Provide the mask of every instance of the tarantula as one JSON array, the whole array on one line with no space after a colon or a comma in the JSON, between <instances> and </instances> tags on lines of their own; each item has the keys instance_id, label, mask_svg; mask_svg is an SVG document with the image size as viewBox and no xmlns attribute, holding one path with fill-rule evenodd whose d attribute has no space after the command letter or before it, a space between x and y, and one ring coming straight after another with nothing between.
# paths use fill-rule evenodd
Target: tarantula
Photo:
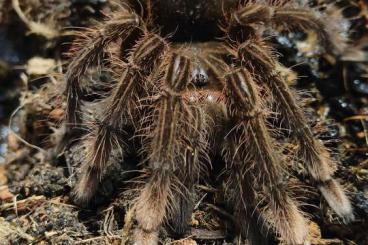
<instances>
[{"instance_id":1,"label":"tarantula","mask_svg":"<svg viewBox=\"0 0 368 245\"><path fill-rule=\"evenodd\" d=\"M117 75L110 89L105 89L95 105L103 110L95 119L81 143L87 146L88 152L81 165L81 173L74 191L75 201L87 202L92 198L105 174L112 152L118 148L124 156L132 138L139 139L141 150L139 156L142 165L149 173L134 202L135 218L138 225L131 239L137 244L158 244L158 231L165 222L170 222L176 231L183 233L191 213L194 186L211 168L207 167L215 155L221 154L224 164L222 172L226 183L226 193L234 211L240 236L246 236L248 224L252 215L256 215L283 240L290 244L304 244L307 240L307 221L288 191L284 178L287 158L275 131L281 130L298 145L291 158L301 163L313 181L334 211L347 222L354 219L351 204L341 187L332 177L336 164L321 141L315 138L296 97L282 76L276 54L267 38L271 30L282 27L287 31L301 30L315 32L326 49L340 52L344 44L338 22L332 21L317 10L295 1L251 0L247 1L229 0L148 0L138 4L134 1L121 3L108 19L95 28L82 32L71 53L73 57L66 74L67 85L66 90L67 100L66 119L68 133L86 124L81 108L88 93L81 79L90 66L103 64L110 67ZM119 52L107 52L118 45ZM282 127L277 126L271 118L276 118Z\"/></svg>"}]
</instances>

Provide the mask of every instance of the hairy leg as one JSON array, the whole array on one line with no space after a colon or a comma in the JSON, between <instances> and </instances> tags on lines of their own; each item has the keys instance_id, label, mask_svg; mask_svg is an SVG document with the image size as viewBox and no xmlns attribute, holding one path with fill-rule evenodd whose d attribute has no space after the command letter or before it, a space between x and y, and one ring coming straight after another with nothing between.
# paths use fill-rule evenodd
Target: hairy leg
<instances>
[{"instance_id":1,"label":"hairy leg","mask_svg":"<svg viewBox=\"0 0 368 245\"><path fill-rule=\"evenodd\" d=\"M338 9L328 11L332 14L327 15L315 9L310 7L306 4L301 4L296 1L282 0L271 1L266 2L258 2L248 1L248 3L239 8L232 16L231 25L237 25L248 26L256 24L260 24L274 28L282 27L289 31L301 30L306 31L312 31L316 33L324 47L328 48L329 51L336 52L339 54L346 48L346 38L344 35L346 25ZM329 6L330 9L334 7Z\"/></svg>"},{"instance_id":2,"label":"hairy leg","mask_svg":"<svg viewBox=\"0 0 368 245\"><path fill-rule=\"evenodd\" d=\"M353 211L350 202L339 184L332 177L336 167L336 163L322 142L315 138L301 107L299 106L297 101L291 90L280 74L276 70L278 66L281 66L274 57L270 46L260 38L256 38L246 43L242 44L238 47L239 60L242 60L242 65L252 70L254 74L260 81L265 82L273 97L277 106L281 118L291 132L291 136L297 140L299 147L296 154L306 168L313 181L315 182L330 206L334 209L337 214L343 218L346 223L354 219Z\"/></svg>"},{"instance_id":3,"label":"hairy leg","mask_svg":"<svg viewBox=\"0 0 368 245\"><path fill-rule=\"evenodd\" d=\"M269 226L265 225L265 220L264 219L257 209L256 185L250 180L255 177L251 175L247 165L244 161L242 154L237 152L239 146L238 139L233 135L229 135L223 148L225 162L227 163L225 183L225 193L228 201L234 210L234 217L240 217L235 225L235 231L239 234L241 239L247 239L251 245L255 244L259 245L268 244L268 232Z\"/></svg>"},{"instance_id":4,"label":"hairy leg","mask_svg":"<svg viewBox=\"0 0 368 245\"><path fill-rule=\"evenodd\" d=\"M67 84L66 88L67 100L66 118L68 128L72 128L81 123L80 107L81 101L81 92L82 88L80 84L80 80L88 68L92 65L96 65L100 60L104 50L110 43L120 38L128 38L134 29L138 28L141 24L138 15L129 9L122 8L114 14L112 18L102 23L100 27L92 29L87 32L80 33L80 38L75 41L72 49L70 52L73 58L71 63L69 65L65 77Z\"/></svg>"},{"instance_id":5,"label":"hairy leg","mask_svg":"<svg viewBox=\"0 0 368 245\"><path fill-rule=\"evenodd\" d=\"M249 71L244 68L240 68L226 76L226 82L225 89L227 100L227 107L231 119L237 122L235 126L229 134L229 140L232 141L236 148L235 155L228 157L228 161L232 160L235 165L234 169L239 188L248 193L241 192L242 196L245 200L238 203L238 209L242 208L248 211L246 205L249 202L258 207L269 226L273 228L279 236L289 244L303 244L306 240L308 230L305 219L299 210L296 204L289 196L286 188L287 184L282 180L284 173L284 166L282 154L275 140L271 137L266 124L265 108L259 94L260 90L254 81ZM252 187L249 187L249 178L252 179ZM256 199L258 203L255 205L252 199ZM242 163L234 162L237 158Z\"/></svg>"},{"instance_id":6,"label":"hairy leg","mask_svg":"<svg viewBox=\"0 0 368 245\"><path fill-rule=\"evenodd\" d=\"M134 124L134 116L137 112L141 90L146 86L147 80L147 76L155 65L156 60L160 60L166 48L166 42L156 34L145 34L136 44L128 58L129 64L123 64L122 73L118 79L116 86L112 91L111 95L101 102L106 105L106 110L103 111L99 122L93 124L90 133L86 135L83 142L88 150L85 160L82 164L80 176L74 192L75 199L79 202L86 202L91 198L97 189L104 172L107 168L110 156L113 149L119 147L123 154L126 142L124 130L127 125Z\"/></svg>"},{"instance_id":7,"label":"hairy leg","mask_svg":"<svg viewBox=\"0 0 368 245\"><path fill-rule=\"evenodd\" d=\"M200 163L205 154L207 141L206 136L206 120L202 111L196 107L189 105L182 97L180 93L186 90L187 86L190 81L191 67L189 60L185 57L174 54L168 59L165 70L165 74L162 80L161 89L162 93L153 103L153 114L151 126L147 128L147 139L145 151L148 156L149 169L151 173L149 178L142 190L135 204L136 217L138 224L138 228L135 234L135 244L157 244L158 240L157 236L159 228L164 222L176 217L177 213L185 211L180 209L183 205L180 204L181 200L190 199L190 192L196 176L200 175L201 164ZM177 222L184 222L184 220L180 220ZM177 199L180 194L181 198Z\"/></svg>"}]
</instances>

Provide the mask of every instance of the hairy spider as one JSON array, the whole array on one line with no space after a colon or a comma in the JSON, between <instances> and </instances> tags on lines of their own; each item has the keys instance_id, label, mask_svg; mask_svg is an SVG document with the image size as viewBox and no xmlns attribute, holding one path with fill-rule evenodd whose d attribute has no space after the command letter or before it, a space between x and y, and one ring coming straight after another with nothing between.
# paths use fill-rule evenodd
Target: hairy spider
<instances>
[{"instance_id":1,"label":"hairy spider","mask_svg":"<svg viewBox=\"0 0 368 245\"><path fill-rule=\"evenodd\" d=\"M271 118L276 118L298 146L291 158L303 165L311 178L334 211L347 222L354 218L351 205L339 184L332 177L336 164L321 141L316 139L296 98L279 71L280 65L267 37L272 29L283 27L287 31L302 30L315 32L326 49L339 52L344 44L338 24L318 11L295 1L253 0L246 1L230 0L148 0L139 4L135 1L122 3L99 27L82 32L71 53L73 57L66 74L67 113L66 118L68 133L87 123L80 108L88 94L100 94L93 105L102 109L80 144L87 145L88 152L82 163L80 176L74 191L74 197L79 202L88 202L95 193L104 175L114 149L119 149L123 155L133 138L139 138L141 150L139 156L142 165L149 173L134 202L135 218L138 225L131 240L138 244L156 244L158 240L158 229L168 220L177 232L184 232L192 207L193 186L212 168L205 168L219 151L225 163L222 172L225 177L226 193L233 208L240 235L246 236L249 218L255 213L283 240L290 244L304 244L307 239L307 221L288 191L284 178L287 171L285 154L274 130L280 129ZM81 80L89 67L100 64L102 59L117 75L110 88L101 88L88 92ZM110 52L116 43L120 46L118 54Z\"/></svg>"}]
</instances>

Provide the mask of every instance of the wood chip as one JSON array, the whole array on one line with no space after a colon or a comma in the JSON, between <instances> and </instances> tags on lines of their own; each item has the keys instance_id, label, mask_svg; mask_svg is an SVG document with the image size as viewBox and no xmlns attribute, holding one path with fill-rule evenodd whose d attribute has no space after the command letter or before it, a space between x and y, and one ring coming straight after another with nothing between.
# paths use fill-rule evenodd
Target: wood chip
<instances>
[{"instance_id":1,"label":"wood chip","mask_svg":"<svg viewBox=\"0 0 368 245\"><path fill-rule=\"evenodd\" d=\"M4 201L6 200L10 200L15 196L10 192L9 191L8 186L0 186L0 200Z\"/></svg>"}]
</instances>

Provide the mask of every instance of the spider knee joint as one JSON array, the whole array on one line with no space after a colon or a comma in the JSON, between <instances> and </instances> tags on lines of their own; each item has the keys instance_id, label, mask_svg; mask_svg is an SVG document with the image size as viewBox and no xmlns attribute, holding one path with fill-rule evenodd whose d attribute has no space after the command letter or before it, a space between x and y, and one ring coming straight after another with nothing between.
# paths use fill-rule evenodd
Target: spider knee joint
<instances>
[{"instance_id":1,"label":"spider knee joint","mask_svg":"<svg viewBox=\"0 0 368 245\"><path fill-rule=\"evenodd\" d=\"M248 25L253 23L264 22L269 22L272 16L272 9L268 6L260 4L255 4L247 6L246 6L242 8L235 13L233 14L232 19L233 17L233 22L237 23L241 25Z\"/></svg>"},{"instance_id":2,"label":"spider knee joint","mask_svg":"<svg viewBox=\"0 0 368 245\"><path fill-rule=\"evenodd\" d=\"M247 117L252 117L257 116L260 112L260 99L258 93L257 87L250 73L245 69L240 69L226 76L227 86L227 92L230 98L232 106L236 108L239 108L243 115ZM246 111L246 113L243 112Z\"/></svg>"}]
</instances>

